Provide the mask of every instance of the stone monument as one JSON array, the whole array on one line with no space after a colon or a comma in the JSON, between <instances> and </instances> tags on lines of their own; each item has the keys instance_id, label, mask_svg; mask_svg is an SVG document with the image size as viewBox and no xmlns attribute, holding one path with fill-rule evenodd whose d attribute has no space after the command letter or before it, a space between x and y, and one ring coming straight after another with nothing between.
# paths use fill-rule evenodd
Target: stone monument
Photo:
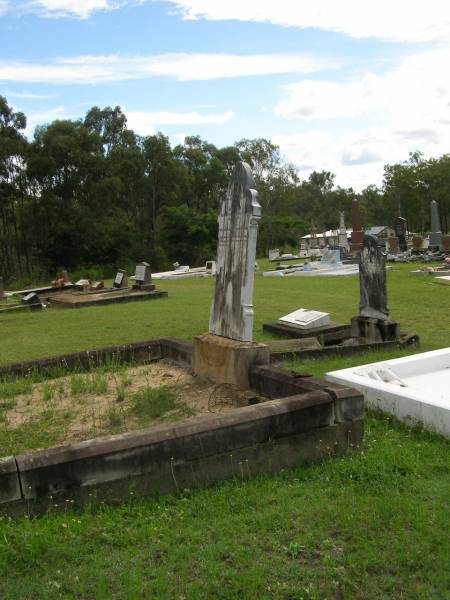
<instances>
[{"instance_id":1,"label":"stone monument","mask_svg":"<svg viewBox=\"0 0 450 600\"><path fill-rule=\"evenodd\" d=\"M350 249L348 242L347 233L345 223L345 214L342 210L340 213L340 221L338 241L338 246L342 253L348 253Z\"/></svg>"},{"instance_id":2,"label":"stone monument","mask_svg":"<svg viewBox=\"0 0 450 600\"><path fill-rule=\"evenodd\" d=\"M360 253L359 275L360 279L360 311L359 315L351 319L351 337L359 338L367 342L379 342L399 339L400 335L399 323L389 319L389 309L387 301L386 268L385 270L386 254L380 248L375 237L371 235L365 235L363 241L363 247Z\"/></svg>"},{"instance_id":3,"label":"stone monument","mask_svg":"<svg viewBox=\"0 0 450 600\"><path fill-rule=\"evenodd\" d=\"M136 266L134 280L135 278L135 284L133 285L133 289L146 290L152 290L156 287L152 283L152 279L150 265L146 262L142 262Z\"/></svg>"},{"instance_id":4,"label":"stone monument","mask_svg":"<svg viewBox=\"0 0 450 600\"><path fill-rule=\"evenodd\" d=\"M394 228L395 234L398 240L398 244L400 252L407 252L407 228L406 219L402 217L397 217L394 222Z\"/></svg>"},{"instance_id":5,"label":"stone monument","mask_svg":"<svg viewBox=\"0 0 450 600\"><path fill-rule=\"evenodd\" d=\"M415 253L419 253L423 252L423 238L420 236L415 235L417 236L413 236L412 240L413 248Z\"/></svg>"},{"instance_id":6,"label":"stone monument","mask_svg":"<svg viewBox=\"0 0 450 600\"><path fill-rule=\"evenodd\" d=\"M350 251L352 255L356 255L361 249L363 244L364 232L362 228L362 224L360 210L358 200L354 199L353 198L352 205L351 215L352 219L352 230L350 246Z\"/></svg>"},{"instance_id":7,"label":"stone monument","mask_svg":"<svg viewBox=\"0 0 450 600\"><path fill-rule=\"evenodd\" d=\"M431 228L429 246L431 250L442 250L442 236L438 205L434 199L430 204L431 216Z\"/></svg>"},{"instance_id":8,"label":"stone monument","mask_svg":"<svg viewBox=\"0 0 450 600\"><path fill-rule=\"evenodd\" d=\"M113 283L113 287L119 289L128 287L128 279L127 274L124 270L120 269L119 269L116 275Z\"/></svg>"},{"instance_id":9,"label":"stone monument","mask_svg":"<svg viewBox=\"0 0 450 600\"><path fill-rule=\"evenodd\" d=\"M232 383L243 389L249 387L248 376L249 367L253 364L269 364L269 351L267 345L252 343L253 315L253 289L258 223L261 217L261 210L250 167L245 162L238 162L233 171L226 195L219 214L218 252L215 294L210 316L209 333L195 338L193 360L194 372L221 383Z\"/></svg>"}]
</instances>

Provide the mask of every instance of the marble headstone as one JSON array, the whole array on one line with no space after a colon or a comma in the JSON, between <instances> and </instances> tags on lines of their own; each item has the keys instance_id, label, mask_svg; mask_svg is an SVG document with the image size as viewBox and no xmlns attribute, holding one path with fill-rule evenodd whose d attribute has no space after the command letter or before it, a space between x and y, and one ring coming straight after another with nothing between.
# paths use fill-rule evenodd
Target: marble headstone
<instances>
[{"instance_id":1,"label":"marble headstone","mask_svg":"<svg viewBox=\"0 0 450 600\"><path fill-rule=\"evenodd\" d=\"M142 262L136 266L135 273L135 286L132 286L138 288L151 285L152 279L150 266L147 262Z\"/></svg>"},{"instance_id":2,"label":"marble headstone","mask_svg":"<svg viewBox=\"0 0 450 600\"><path fill-rule=\"evenodd\" d=\"M407 251L407 240L406 238L407 234L406 223L406 219L402 217L396 217L394 224L394 228L395 234L398 240L399 249L402 253Z\"/></svg>"},{"instance_id":3,"label":"marble headstone","mask_svg":"<svg viewBox=\"0 0 450 600\"><path fill-rule=\"evenodd\" d=\"M238 162L234 168L225 198L223 202L218 220L219 224L217 267L215 294L210 317L209 331L213 334L236 340L248 342L252 340L253 316L253 291L258 223L261 217L261 209L250 166L243 162Z\"/></svg>"},{"instance_id":4,"label":"marble headstone","mask_svg":"<svg viewBox=\"0 0 450 600\"><path fill-rule=\"evenodd\" d=\"M340 214L339 241L339 247L342 251L347 252L349 251L349 246L347 237L347 233L345 223L345 213L342 211Z\"/></svg>"},{"instance_id":5,"label":"marble headstone","mask_svg":"<svg viewBox=\"0 0 450 600\"><path fill-rule=\"evenodd\" d=\"M360 255L360 264L359 268L360 280L360 316L386 320L389 318L389 310L387 302L386 269L385 271L386 255L380 248L375 237L371 235L365 235L362 249Z\"/></svg>"},{"instance_id":6,"label":"marble headstone","mask_svg":"<svg viewBox=\"0 0 450 600\"><path fill-rule=\"evenodd\" d=\"M439 211L437 202L433 200L430 207L431 215L431 228L429 245L431 249L435 249L442 250L442 235L440 222Z\"/></svg>"}]
</instances>

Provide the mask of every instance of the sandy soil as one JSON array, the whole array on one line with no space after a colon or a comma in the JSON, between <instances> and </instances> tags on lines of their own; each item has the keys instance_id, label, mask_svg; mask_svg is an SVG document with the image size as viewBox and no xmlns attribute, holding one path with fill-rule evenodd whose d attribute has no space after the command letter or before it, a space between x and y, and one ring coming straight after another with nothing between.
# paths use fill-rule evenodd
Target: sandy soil
<instances>
[{"instance_id":1,"label":"sandy soil","mask_svg":"<svg viewBox=\"0 0 450 600\"><path fill-rule=\"evenodd\" d=\"M57 444L88 439L100 435L128 431L158 423L163 421L185 419L201 414L209 414L248 404L249 393L239 392L230 385L215 386L205 379L193 376L185 370L162 361L155 363L107 373L98 372L77 374L50 380L34 385L30 394L16 396L15 406L5 412L5 426L11 430L27 427L41 426L57 433ZM177 398L177 408L166 412L162 417L143 423L139 416L130 411L134 393L147 388L159 388L166 385L175 391Z\"/></svg>"}]
</instances>

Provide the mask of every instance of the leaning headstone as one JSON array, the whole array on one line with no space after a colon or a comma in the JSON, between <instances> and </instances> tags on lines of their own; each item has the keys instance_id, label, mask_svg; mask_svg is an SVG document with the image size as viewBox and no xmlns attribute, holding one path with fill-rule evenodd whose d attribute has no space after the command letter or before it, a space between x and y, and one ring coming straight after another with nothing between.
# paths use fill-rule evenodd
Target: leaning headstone
<instances>
[{"instance_id":1,"label":"leaning headstone","mask_svg":"<svg viewBox=\"0 0 450 600\"><path fill-rule=\"evenodd\" d=\"M219 224L217 267L214 299L210 316L209 333L194 338L193 369L197 375L205 376L216 382L233 384L242 389L249 388L249 369L254 364L269 364L269 350L266 344L252 343L253 315L253 289L258 223L261 217L261 209L250 166L243 162L238 162L234 168L225 198L222 204L218 220Z\"/></svg>"},{"instance_id":2,"label":"leaning headstone","mask_svg":"<svg viewBox=\"0 0 450 600\"><path fill-rule=\"evenodd\" d=\"M440 222L439 211L437 202L433 200L430 207L431 215L431 228L429 245L430 249L435 250L442 250L442 235Z\"/></svg>"},{"instance_id":3,"label":"leaning headstone","mask_svg":"<svg viewBox=\"0 0 450 600\"><path fill-rule=\"evenodd\" d=\"M358 200L354 199L352 202L351 216L352 218L352 229L350 247L351 254L355 255L361 250L364 236L364 232L362 228L362 224L360 210Z\"/></svg>"},{"instance_id":4,"label":"leaning headstone","mask_svg":"<svg viewBox=\"0 0 450 600\"><path fill-rule=\"evenodd\" d=\"M39 297L36 293L32 292L29 293L22 297L21 303L28 306L29 308L34 310L37 309L42 309L42 304Z\"/></svg>"},{"instance_id":5,"label":"leaning headstone","mask_svg":"<svg viewBox=\"0 0 450 600\"><path fill-rule=\"evenodd\" d=\"M389 320L389 308L387 303L386 264L386 255L380 248L374 235L364 235L363 247L360 253L359 273L360 277L360 315L351 319L351 333L353 337L362 339L366 342L386 341L399 339L400 334L399 323Z\"/></svg>"},{"instance_id":6,"label":"leaning headstone","mask_svg":"<svg viewBox=\"0 0 450 600\"><path fill-rule=\"evenodd\" d=\"M143 262L136 266L135 274L134 278L136 283L133 286L134 289L154 289L154 285L152 283L151 271L149 263Z\"/></svg>"},{"instance_id":7,"label":"leaning headstone","mask_svg":"<svg viewBox=\"0 0 450 600\"><path fill-rule=\"evenodd\" d=\"M214 300L211 312L209 330L213 334L241 341L251 341L253 325L253 290L258 224L261 217L261 210L250 167L245 163L239 162L234 169L225 200L222 205L218 221L219 227L216 288Z\"/></svg>"},{"instance_id":8,"label":"leaning headstone","mask_svg":"<svg viewBox=\"0 0 450 600\"><path fill-rule=\"evenodd\" d=\"M128 280L127 273L123 270L119 269L116 275L113 283L113 287L116 288L124 288L128 287Z\"/></svg>"},{"instance_id":9,"label":"leaning headstone","mask_svg":"<svg viewBox=\"0 0 450 600\"><path fill-rule=\"evenodd\" d=\"M402 253L407 251L407 240L406 238L407 234L406 223L406 219L402 217L396 217L394 224L394 228L395 234L398 240L399 249Z\"/></svg>"}]
</instances>

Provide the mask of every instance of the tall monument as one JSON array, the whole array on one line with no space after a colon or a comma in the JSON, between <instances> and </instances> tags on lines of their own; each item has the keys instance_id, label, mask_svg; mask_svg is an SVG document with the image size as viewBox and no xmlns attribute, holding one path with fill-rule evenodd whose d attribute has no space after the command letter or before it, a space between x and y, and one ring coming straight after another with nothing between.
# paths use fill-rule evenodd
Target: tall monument
<instances>
[{"instance_id":1,"label":"tall monument","mask_svg":"<svg viewBox=\"0 0 450 600\"><path fill-rule=\"evenodd\" d=\"M352 230L350 246L350 251L352 255L356 254L361 250L364 236L364 232L362 228L362 224L359 204L357 199L353 199L352 204L351 214L352 222Z\"/></svg>"},{"instance_id":2,"label":"tall monument","mask_svg":"<svg viewBox=\"0 0 450 600\"><path fill-rule=\"evenodd\" d=\"M440 221L439 210L437 202L433 200L430 205L431 217L431 228L429 241L429 245L430 249L435 250L442 250L442 234Z\"/></svg>"},{"instance_id":3,"label":"tall monument","mask_svg":"<svg viewBox=\"0 0 450 600\"><path fill-rule=\"evenodd\" d=\"M233 171L226 195L222 204L218 220L219 224L217 266L215 293L210 315L209 333L194 338L193 369L196 374L207 377L218 383L231 383L242 389L249 388L249 370L252 364L269 364L269 351L267 345L252 343L253 315L253 291L258 223L261 217L261 209L251 170L248 164L238 161Z\"/></svg>"}]
</instances>

